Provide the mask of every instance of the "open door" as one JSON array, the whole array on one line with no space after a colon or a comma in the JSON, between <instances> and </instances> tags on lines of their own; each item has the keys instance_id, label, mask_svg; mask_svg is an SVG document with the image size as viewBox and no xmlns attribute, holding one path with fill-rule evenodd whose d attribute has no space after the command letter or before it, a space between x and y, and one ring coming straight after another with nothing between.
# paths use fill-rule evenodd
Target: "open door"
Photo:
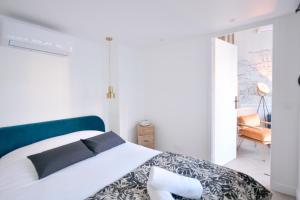
<instances>
[{"instance_id":1,"label":"open door","mask_svg":"<svg viewBox=\"0 0 300 200\"><path fill-rule=\"evenodd\" d=\"M214 50L213 57L213 76L212 117L212 162L217 163L215 164L223 165L236 158L237 128L237 93L238 89L237 70L238 63L237 50L236 46L226 42L219 39L215 39L213 46Z\"/></svg>"}]
</instances>

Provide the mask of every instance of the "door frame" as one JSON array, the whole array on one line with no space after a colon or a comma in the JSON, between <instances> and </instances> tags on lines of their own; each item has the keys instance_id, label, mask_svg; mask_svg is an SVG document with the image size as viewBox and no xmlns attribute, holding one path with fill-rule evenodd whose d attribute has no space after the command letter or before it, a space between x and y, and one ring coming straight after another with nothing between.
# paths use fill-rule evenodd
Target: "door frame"
<instances>
[{"instance_id":1,"label":"door frame","mask_svg":"<svg viewBox=\"0 0 300 200\"><path fill-rule=\"evenodd\" d=\"M211 83L210 88L211 94L209 97L210 103L211 101L210 108L209 122L210 134L210 138L209 136L210 142L210 161L214 162L215 158L214 159L215 147L214 143L215 137L215 123L214 119L215 113L215 82L216 80L214 75L215 73L215 63L214 54L215 56L214 40L220 36L232 33L243 31L254 28L271 25L273 26L273 34L272 32L273 37L272 54L273 52L272 59L272 64L273 62L272 71L272 84L273 86L274 76L273 78L274 74L273 75L274 69L274 27L275 25L273 21L270 21L266 20L266 21L259 23L254 23L249 25L241 26L229 30L221 31L219 32L211 35L210 40L210 46L211 68L210 73ZM272 153L272 145L270 148L270 153ZM272 158L270 161L270 168L272 164ZM270 178L272 178L272 172L271 170ZM273 110L273 102L272 105L272 109L270 110ZM273 126L274 125L272 121L272 128ZM273 101L273 96L272 98L272 103ZM272 119L273 117L273 112L272 114ZM271 180L270 183L271 185Z\"/></svg>"}]
</instances>

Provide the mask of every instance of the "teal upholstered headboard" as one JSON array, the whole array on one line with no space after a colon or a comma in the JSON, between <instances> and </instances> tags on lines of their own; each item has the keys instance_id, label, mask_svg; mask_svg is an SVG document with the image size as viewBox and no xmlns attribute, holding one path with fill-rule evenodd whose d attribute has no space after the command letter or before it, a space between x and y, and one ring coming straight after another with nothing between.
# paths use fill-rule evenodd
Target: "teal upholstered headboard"
<instances>
[{"instance_id":1,"label":"teal upholstered headboard","mask_svg":"<svg viewBox=\"0 0 300 200\"><path fill-rule=\"evenodd\" d=\"M62 135L78 131L87 130L92 130L105 131L105 127L104 123L102 119L96 116L86 116L82 117L66 119L51 121L29 124L7 127L0 128L0 157L16 149L39 141L53 137Z\"/></svg>"}]
</instances>

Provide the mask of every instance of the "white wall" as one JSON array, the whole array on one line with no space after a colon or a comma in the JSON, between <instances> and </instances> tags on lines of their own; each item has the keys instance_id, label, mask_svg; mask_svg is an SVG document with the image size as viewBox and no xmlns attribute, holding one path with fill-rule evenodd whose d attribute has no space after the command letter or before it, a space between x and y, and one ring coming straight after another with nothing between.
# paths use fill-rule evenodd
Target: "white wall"
<instances>
[{"instance_id":1,"label":"white wall","mask_svg":"<svg viewBox=\"0 0 300 200\"><path fill-rule=\"evenodd\" d=\"M300 50L300 15L291 15L282 17L221 32L161 45L145 49L143 52L143 56L145 71L145 118L153 121L156 126L156 141L158 150L177 152L206 159L210 159L211 101L211 54L211 38L233 32L264 25L274 24L274 45L273 82L273 117L271 183L272 189L293 195L296 194L298 171L298 131L299 113L298 115L299 99L297 81L300 71L300 58L299 54Z\"/></svg>"},{"instance_id":2,"label":"white wall","mask_svg":"<svg viewBox=\"0 0 300 200\"><path fill-rule=\"evenodd\" d=\"M299 95L299 87L297 83L297 80L300 73L300 20L300 15L293 15L276 19L274 23L274 56L273 79L273 118L272 133L271 182L271 188L295 195L296 193L298 165L298 148L299 142L298 138L299 114L298 110L300 102Z\"/></svg>"},{"instance_id":3,"label":"white wall","mask_svg":"<svg viewBox=\"0 0 300 200\"><path fill-rule=\"evenodd\" d=\"M265 21L236 28L209 35L212 36L217 36L265 25L273 24L274 43L273 50L273 83L272 122L271 175L271 188L274 190L292 195L296 195L298 171L298 154L299 142L298 138L299 114L297 111L300 103L299 92L299 88L297 85L297 79L300 73L300 59L299 55L300 49L300 39L299 34L300 30L300 15L292 14Z\"/></svg>"},{"instance_id":4,"label":"white wall","mask_svg":"<svg viewBox=\"0 0 300 200\"><path fill-rule=\"evenodd\" d=\"M143 69L140 62L140 54L138 50L123 46L119 46L118 51L118 63L119 85L119 102L120 124L120 135L125 139L132 142L137 142L136 131L136 125L139 121L144 119L144 78Z\"/></svg>"},{"instance_id":5,"label":"white wall","mask_svg":"<svg viewBox=\"0 0 300 200\"><path fill-rule=\"evenodd\" d=\"M108 107L108 113L109 123L108 121L109 126L107 130L110 131L110 130L115 132L116 133L120 134L120 115L119 100L120 102L119 95L119 73L118 50L118 46L114 40L111 44L111 60L110 79L111 83L110 83L113 87L115 95L115 98L109 99L107 99ZM109 74L108 63L109 61L107 55L108 57L109 50L109 46L107 43L105 49L106 50L105 57L105 65L108 72L106 75L108 80L109 78ZM109 81L108 81L106 87L105 91L105 95L107 94Z\"/></svg>"},{"instance_id":6,"label":"white wall","mask_svg":"<svg viewBox=\"0 0 300 200\"><path fill-rule=\"evenodd\" d=\"M300 142L300 117L299 116L299 118L298 123L299 128L298 126L298 138L299 136L298 143L299 141L298 146L298 183L296 195L297 196L297 200L300 200L300 144L299 146ZM298 92L298 97L300 100L300 92ZM300 106L299 107L299 115L300 116Z\"/></svg>"},{"instance_id":7,"label":"white wall","mask_svg":"<svg viewBox=\"0 0 300 200\"><path fill-rule=\"evenodd\" d=\"M186 40L168 44L163 44L159 46L146 49L143 52L145 71L145 118L153 122L156 128L156 148L163 151L170 151L193 156L204 159L209 159L209 140L207 119L207 113L209 113L208 100L207 96L209 88L209 60L208 58L210 46L210 41L201 38Z\"/></svg>"},{"instance_id":8,"label":"white wall","mask_svg":"<svg viewBox=\"0 0 300 200\"><path fill-rule=\"evenodd\" d=\"M70 56L64 57L46 54L8 47L4 46L0 46L0 92L1 96L0 111L0 127L28 123L88 115L97 115L104 119L107 130L112 130L120 134L126 139L135 143L135 131L134 127L139 120L143 119L143 91L141 67L138 63L139 57L138 51L126 47L122 47L114 41L112 44L111 67L112 65L111 82L116 92L116 98L110 100L106 99L106 95L108 83L108 44L97 44L67 35L56 33L60 36L68 43L72 44L73 51ZM51 30L41 28L51 37ZM24 27L37 27L34 25L25 23ZM9 18L1 18L1 20L12 20Z\"/></svg>"},{"instance_id":9,"label":"white wall","mask_svg":"<svg viewBox=\"0 0 300 200\"><path fill-rule=\"evenodd\" d=\"M107 102L105 98L105 94L107 78L107 68L104 62L106 58L106 51L103 46L98 45L79 39L69 36L65 36L65 39L71 41L73 48L73 53L67 57L63 57L7 47L3 46L0 47L0 92L1 96L0 105L0 126L5 126L72 117L94 114L100 116L107 122Z\"/></svg>"}]
</instances>

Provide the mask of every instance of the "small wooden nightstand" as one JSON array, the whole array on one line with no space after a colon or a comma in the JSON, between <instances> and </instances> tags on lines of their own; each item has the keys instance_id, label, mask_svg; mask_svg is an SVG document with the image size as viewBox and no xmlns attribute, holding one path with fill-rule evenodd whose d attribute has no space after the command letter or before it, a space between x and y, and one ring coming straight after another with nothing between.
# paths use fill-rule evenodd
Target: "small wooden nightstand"
<instances>
[{"instance_id":1,"label":"small wooden nightstand","mask_svg":"<svg viewBox=\"0 0 300 200\"><path fill-rule=\"evenodd\" d=\"M137 129L138 143L140 145L145 146L145 147L154 149L155 146L154 141L154 131L155 129L153 125L145 126L137 125Z\"/></svg>"}]
</instances>

